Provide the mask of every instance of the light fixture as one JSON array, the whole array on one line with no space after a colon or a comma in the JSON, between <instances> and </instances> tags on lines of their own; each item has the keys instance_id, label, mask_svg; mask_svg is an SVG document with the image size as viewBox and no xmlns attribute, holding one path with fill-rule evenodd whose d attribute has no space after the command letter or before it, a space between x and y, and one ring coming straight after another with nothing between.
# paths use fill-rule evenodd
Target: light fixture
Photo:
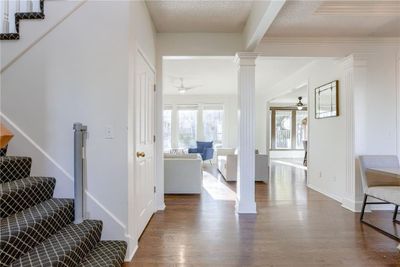
<instances>
[{"instance_id":1,"label":"light fixture","mask_svg":"<svg viewBox=\"0 0 400 267\"><path fill-rule=\"evenodd\" d=\"M184 88L178 88L178 92L181 94L184 94L186 91L186 89Z\"/></svg>"},{"instance_id":2,"label":"light fixture","mask_svg":"<svg viewBox=\"0 0 400 267\"><path fill-rule=\"evenodd\" d=\"M302 110L304 106L304 105L301 100L302 100L302 97L300 97L302 96L298 97L298 101L299 100L297 104L296 105L298 110Z\"/></svg>"}]
</instances>

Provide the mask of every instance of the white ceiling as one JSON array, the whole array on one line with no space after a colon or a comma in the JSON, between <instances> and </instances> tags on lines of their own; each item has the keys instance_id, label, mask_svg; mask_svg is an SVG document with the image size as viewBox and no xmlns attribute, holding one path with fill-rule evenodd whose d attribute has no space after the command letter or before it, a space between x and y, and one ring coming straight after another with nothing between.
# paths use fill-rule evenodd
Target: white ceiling
<instances>
[{"instance_id":1,"label":"white ceiling","mask_svg":"<svg viewBox=\"0 0 400 267\"><path fill-rule=\"evenodd\" d=\"M286 104L286 105L290 104L295 105L298 101L298 97L302 96L302 103L306 105L307 105L308 101L308 89L306 85L305 85L301 87L293 90L286 94L276 98L270 101L271 105L274 106L280 104Z\"/></svg>"},{"instance_id":2,"label":"white ceiling","mask_svg":"<svg viewBox=\"0 0 400 267\"><path fill-rule=\"evenodd\" d=\"M400 1L324 1L320 0L306 1L287 1L267 32L265 37L400 37Z\"/></svg>"},{"instance_id":3,"label":"white ceiling","mask_svg":"<svg viewBox=\"0 0 400 267\"><path fill-rule=\"evenodd\" d=\"M179 94L177 88L173 86L179 84L178 77L184 78L184 86L203 85L187 92L188 95L212 95L237 94L237 68L232 58L228 57L222 58L197 58L175 59L168 59L164 61L165 72L164 81L164 94L173 95ZM265 93L280 81L284 79L306 65L313 61L311 58L261 58L257 60L256 73L256 89L258 93Z\"/></svg>"},{"instance_id":4,"label":"white ceiling","mask_svg":"<svg viewBox=\"0 0 400 267\"><path fill-rule=\"evenodd\" d=\"M156 28L158 32L224 32L228 33L237 32L242 32L250 13L253 2L249 0L245 1L220 1L216 0L210 1L199 0L195 1L172 1L164 0L162 1L146 1L147 6Z\"/></svg>"}]
</instances>

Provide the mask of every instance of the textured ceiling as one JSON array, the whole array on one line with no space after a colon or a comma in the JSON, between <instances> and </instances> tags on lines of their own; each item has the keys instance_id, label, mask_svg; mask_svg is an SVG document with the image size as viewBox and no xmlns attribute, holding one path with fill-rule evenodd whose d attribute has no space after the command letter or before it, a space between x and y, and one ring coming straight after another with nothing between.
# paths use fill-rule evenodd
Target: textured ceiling
<instances>
[{"instance_id":1,"label":"textured ceiling","mask_svg":"<svg viewBox=\"0 0 400 267\"><path fill-rule=\"evenodd\" d=\"M192 95L208 95L237 94L237 67L232 58L197 58L195 59L176 59L164 61L165 74L164 85L163 89L165 94L172 95L178 94L177 88L173 86L179 84L176 78L180 77L184 78L184 86L203 85L190 90L186 94ZM256 89L258 93L266 93L275 85L309 63L314 59L304 58L260 58L256 64Z\"/></svg>"},{"instance_id":2,"label":"textured ceiling","mask_svg":"<svg viewBox=\"0 0 400 267\"><path fill-rule=\"evenodd\" d=\"M267 32L266 37L400 37L400 1L327 1L315 0L313 1L287 1Z\"/></svg>"},{"instance_id":3,"label":"textured ceiling","mask_svg":"<svg viewBox=\"0 0 400 267\"><path fill-rule=\"evenodd\" d=\"M220 1L216 0L212 1L204 1L200 0L194 1L172 1L164 0L162 1L146 1L147 6L153 21L158 32L226 32L230 33L237 32L242 32L250 13L252 7L253 1Z\"/></svg>"}]
</instances>

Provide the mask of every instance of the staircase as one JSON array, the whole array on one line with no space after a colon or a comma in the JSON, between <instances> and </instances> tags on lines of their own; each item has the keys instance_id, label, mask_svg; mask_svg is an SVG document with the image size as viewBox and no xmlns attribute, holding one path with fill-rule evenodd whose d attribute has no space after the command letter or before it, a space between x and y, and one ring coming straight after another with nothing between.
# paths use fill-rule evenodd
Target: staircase
<instances>
[{"instance_id":1,"label":"staircase","mask_svg":"<svg viewBox=\"0 0 400 267\"><path fill-rule=\"evenodd\" d=\"M32 161L30 157L22 157L2 156L0 162L0 266L69 266L94 266L98 267L121 266L125 255L127 246L124 241L100 241L102 229L102 222L97 220L85 220L79 224L74 224L74 207L72 199L54 199L53 195L56 182L55 178L49 177L30 177Z\"/></svg>"},{"instance_id":2,"label":"staircase","mask_svg":"<svg viewBox=\"0 0 400 267\"><path fill-rule=\"evenodd\" d=\"M1 0L0 3L0 25L1 27L0 40L16 40L20 39L19 28L20 24L20 20L37 19L45 19L44 8L44 0Z\"/></svg>"}]
</instances>

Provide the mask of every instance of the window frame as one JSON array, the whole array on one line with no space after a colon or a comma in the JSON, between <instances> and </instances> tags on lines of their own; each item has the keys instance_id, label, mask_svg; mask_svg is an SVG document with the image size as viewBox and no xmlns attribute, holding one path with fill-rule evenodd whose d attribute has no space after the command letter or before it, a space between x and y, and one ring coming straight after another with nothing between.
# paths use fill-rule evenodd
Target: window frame
<instances>
[{"instance_id":1,"label":"window frame","mask_svg":"<svg viewBox=\"0 0 400 267\"><path fill-rule=\"evenodd\" d=\"M285 107L270 107L270 119L271 117L270 124L271 133L270 136L270 148L268 148L272 151L304 151L304 149L300 149L296 148L296 126L297 126L296 122L297 114L295 114L299 111L297 108ZM282 148L276 148L276 112L279 111L291 111L291 148L286 149ZM308 111L307 107L302 107L304 108L300 111Z\"/></svg>"},{"instance_id":2,"label":"window frame","mask_svg":"<svg viewBox=\"0 0 400 267\"><path fill-rule=\"evenodd\" d=\"M171 148L178 148L179 146L178 134L179 130L179 110L197 110L196 137L196 141L204 140L204 133L203 112L206 110L222 110L222 130L223 128L222 137L222 143L218 145L224 147L226 140L226 109L224 103L169 103L163 105L163 110L168 109L172 110L171 127Z\"/></svg>"}]
</instances>

